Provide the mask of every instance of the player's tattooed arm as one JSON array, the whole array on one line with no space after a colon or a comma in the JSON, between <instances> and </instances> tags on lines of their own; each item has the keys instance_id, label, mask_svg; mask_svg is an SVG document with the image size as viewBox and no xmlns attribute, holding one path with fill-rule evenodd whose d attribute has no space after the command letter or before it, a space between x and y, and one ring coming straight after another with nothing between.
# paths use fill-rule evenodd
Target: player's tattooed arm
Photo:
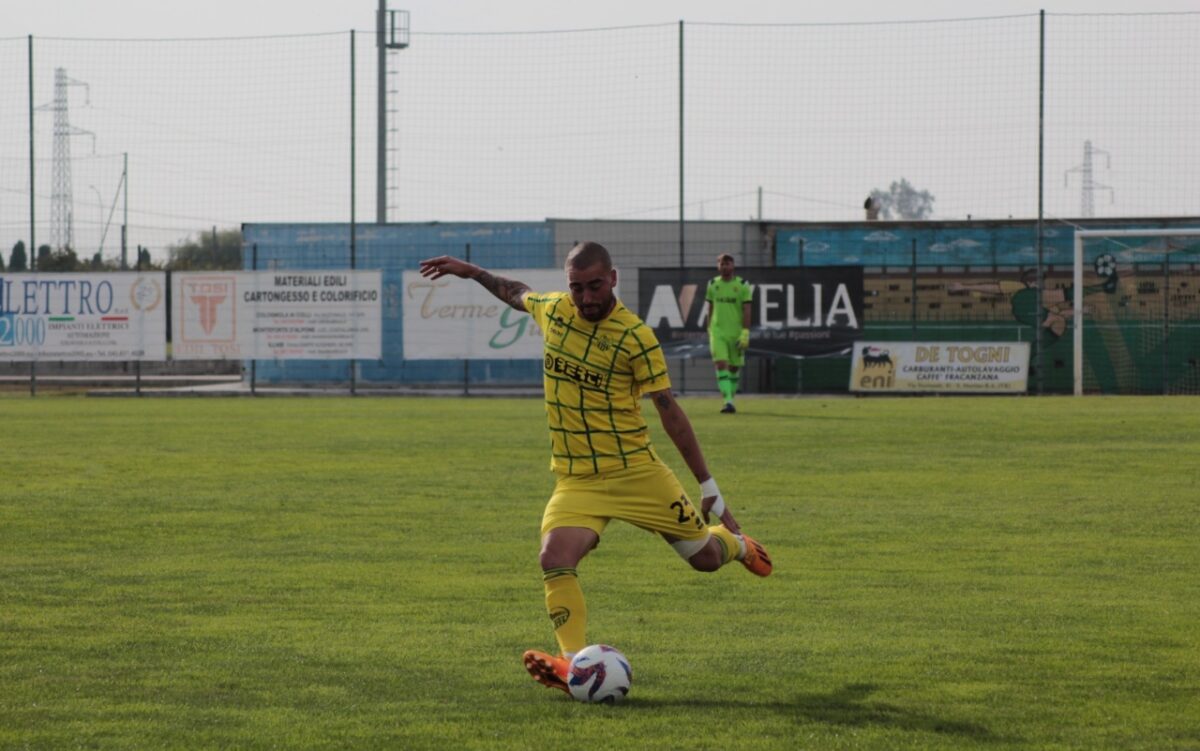
<instances>
[{"instance_id":1,"label":"player's tattooed arm","mask_svg":"<svg viewBox=\"0 0 1200 751\"><path fill-rule=\"evenodd\" d=\"M659 414L662 425L683 459L699 482L711 477L704 456L687 415L675 399L670 389L665 389L649 394Z\"/></svg>"},{"instance_id":2,"label":"player's tattooed arm","mask_svg":"<svg viewBox=\"0 0 1200 751\"><path fill-rule=\"evenodd\" d=\"M440 256L419 261L420 274L427 279L436 280L450 274L465 279L474 279L500 300L521 312L526 312L523 302L523 297L531 288L521 282L497 276L476 265L451 256Z\"/></svg>"},{"instance_id":3,"label":"player's tattooed arm","mask_svg":"<svg viewBox=\"0 0 1200 751\"><path fill-rule=\"evenodd\" d=\"M531 291L530 287L522 282L501 277L493 274L485 269L481 269L475 280L496 297L518 311L526 312L522 296Z\"/></svg>"},{"instance_id":4,"label":"player's tattooed arm","mask_svg":"<svg viewBox=\"0 0 1200 751\"><path fill-rule=\"evenodd\" d=\"M674 401L673 396L670 390L657 392L654 396L654 400L657 408L662 409L669 409L672 405Z\"/></svg>"},{"instance_id":5,"label":"player's tattooed arm","mask_svg":"<svg viewBox=\"0 0 1200 751\"><path fill-rule=\"evenodd\" d=\"M705 488L704 483L712 478L689 419L669 389L649 393L657 409L664 428L697 481L701 484L702 494ZM741 529L731 511L727 507L719 514L720 522L737 535ZM709 513L719 497L719 492L714 495L703 497L700 504L705 520L709 520Z\"/></svg>"}]
</instances>

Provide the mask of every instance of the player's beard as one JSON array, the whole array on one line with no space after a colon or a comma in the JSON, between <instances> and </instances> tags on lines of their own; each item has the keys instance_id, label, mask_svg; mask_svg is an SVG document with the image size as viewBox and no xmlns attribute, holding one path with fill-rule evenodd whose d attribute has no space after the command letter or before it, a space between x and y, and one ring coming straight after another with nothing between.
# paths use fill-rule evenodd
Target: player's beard
<instances>
[{"instance_id":1,"label":"player's beard","mask_svg":"<svg viewBox=\"0 0 1200 751\"><path fill-rule=\"evenodd\" d=\"M599 322L605 319L615 306L615 296L609 296L608 301L581 306L579 310L580 315L586 320L593 323Z\"/></svg>"}]
</instances>

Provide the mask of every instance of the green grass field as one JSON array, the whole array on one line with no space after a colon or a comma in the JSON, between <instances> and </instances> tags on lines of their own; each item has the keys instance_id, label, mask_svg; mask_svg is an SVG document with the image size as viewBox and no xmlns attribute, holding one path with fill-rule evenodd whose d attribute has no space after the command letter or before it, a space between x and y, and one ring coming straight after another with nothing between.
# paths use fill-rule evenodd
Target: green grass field
<instances>
[{"instance_id":1,"label":"green grass field","mask_svg":"<svg viewBox=\"0 0 1200 751\"><path fill-rule=\"evenodd\" d=\"M1194 398L743 399L738 416L718 415L716 399L684 398L714 472L743 526L770 547L777 573L763 581L734 566L712 575L692 572L661 540L616 523L581 568L593 640L616 644L631 658L636 678L629 701L616 707L580 705L533 683L519 665L523 649L553 647L536 558L539 514L552 486L541 403L535 399L379 398L156 399L0 398L5 438L0 503L0 748L475 749L1198 749L1200 738L1200 400ZM683 465L652 417L657 443L678 472Z\"/></svg>"}]
</instances>

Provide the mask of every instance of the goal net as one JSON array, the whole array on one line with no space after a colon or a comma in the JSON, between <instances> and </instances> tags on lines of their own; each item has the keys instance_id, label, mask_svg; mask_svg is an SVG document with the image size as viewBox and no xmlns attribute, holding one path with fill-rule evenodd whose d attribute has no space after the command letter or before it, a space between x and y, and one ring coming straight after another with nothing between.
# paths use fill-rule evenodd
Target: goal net
<instances>
[{"instance_id":1,"label":"goal net","mask_svg":"<svg viewBox=\"0 0 1200 751\"><path fill-rule=\"evenodd\" d=\"M1200 394L1200 228L1195 229L1077 230L1074 237L1074 275L1070 289L1047 287L1043 293L1043 308L1052 310L1056 304L1068 307L1073 324L1074 394Z\"/></svg>"}]
</instances>

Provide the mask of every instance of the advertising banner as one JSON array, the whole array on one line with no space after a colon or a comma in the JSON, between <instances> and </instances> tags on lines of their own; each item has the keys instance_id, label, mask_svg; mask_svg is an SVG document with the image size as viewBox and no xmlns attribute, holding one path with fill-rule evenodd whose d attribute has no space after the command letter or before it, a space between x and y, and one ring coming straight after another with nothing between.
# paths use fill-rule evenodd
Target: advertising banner
<instances>
[{"instance_id":1,"label":"advertising banner","mask_svg":"<svg viewBox=\"0 0 1200 751\"><path fill-rule=\"evenodd\" d=\"M737 274L753 286L749 352L753 354L800 356L817 356L848 353L854 341L861 335L863 315L863 274L861 266L824 266L813 268L750 267L737 269ZM708 281L717 275L713 267L702 268L640 269L639 274L639 309L645 322L652 327L668 356L708 356L707 311L705 296Z\"/></svg>"},{"instance_id":2,"label":"advertising banner","mask_svg":"<svg viewBox=\"0 0 1200 751\"><path fill-rule=\"evenodd\" d=\"M64 361L154 361L166 359L166 333L165 274L161 272L103 272L97 273L0 273L0 360L13 361L59 360Z\"/></svg>"},{"instance_id":3,"label":"advertising banner","mask_svg":"<svg viewBox=\"0 0 1200 751\"><path fill-rule=\"evenodd\" d=\"M240 272L183 272L172 275L172 356L176 359L379 359L381 355L381 272L340 270L288 271L275 270Z\"/></svg>"},{"instance_id":4,"label":"advertising banner","mask_svg":"<svg viewBox=\"0 0 1200 751\"><path fill-rule=\"evenodd\" d=\"M857 342L854 348L849 386L851 391L872 393L907 392L979 393L1021 393L1027 391L1030 345L1026 342L987 343L983 342Z\"/></svg>"},{"instance_id":5,"label":"advertising banner","mask_svg":"<svg viewBox=\"0 0 1200 751\"><path fill-rule=\"evenodd\" d=\"M435 280L426 279L416 270L403 272L403 353L405 359L542 359L542 333L528 314L518 311L497 298L475 281L448 276ZM500 269L492 272L502 277L523 282L536 292L565 291L567 283L562 269Z\"/></svg>"}]
</instances>

